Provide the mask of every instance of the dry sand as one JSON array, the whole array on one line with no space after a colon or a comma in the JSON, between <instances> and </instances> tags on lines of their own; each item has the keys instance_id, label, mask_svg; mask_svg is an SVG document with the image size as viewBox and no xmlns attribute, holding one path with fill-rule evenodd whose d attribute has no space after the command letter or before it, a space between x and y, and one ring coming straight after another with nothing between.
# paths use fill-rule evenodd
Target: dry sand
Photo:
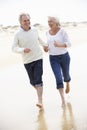
<instances>
[{"instance_id":1,"label":"dry sand","mask_svg":"<svg viewBox=\"0 0 87 130\"><path fill-rule=\"evenodd\" d=\"M82 24L75 27L71 26L65 28L67 31L70 37L72 43L72 47L69 50L71 57L71 69L70 67L72 80L71 83L71 90L69 94L65 96L67 101L67 105L66 109L63 110L61 107L61 102L59 94L56 88L54 76L51 70L48 57L48 54L44 53L44 72L43 76L44 86L44 92L43 97L44 111L40 112L39 113L38 109L35 104L36 104L37 99L35 90L33 89L29 83L29 81L27 75L23 66L21 56L17 54L14 54L11 50L12 43L14 34L14 30L10 29L6 30L0 30L0 130L87 130L87 100L86 102L87 96L87 86L86 82L87 78L87 62L86 58L87 52L86 47L87 49L87 25ZM42 31L41 36L44 35Z\"/></svg>"}]
</instances>

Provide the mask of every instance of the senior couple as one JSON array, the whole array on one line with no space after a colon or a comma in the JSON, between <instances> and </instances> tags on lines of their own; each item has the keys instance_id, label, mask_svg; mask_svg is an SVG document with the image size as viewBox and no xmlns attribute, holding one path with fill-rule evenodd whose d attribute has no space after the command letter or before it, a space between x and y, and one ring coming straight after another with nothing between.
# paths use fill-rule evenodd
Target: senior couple
<instances>
[{"instance_id":1,"label":"senior couple","mask_svg":"<svg viewBox=\"0 0 87 130\"><path fill-rule=\"evenodd\" d=\"M70 74L70 57L68 52L67 47L70 47L71 45L69 38L66 32L63 28L61 28L58 18L53 16L48 16L48 22L49 28L47 32L46 31L47 43L44 42L39 36L38 32L35 27L31 27L30 16L30 15L26 13L23 13L19 15L19 19L20 27L16 34L15 34L13 43L12 48L13 52L20 53L22 54L24 66L27 72L29 79L31 85L36 89L38 100L36 105L39 109L43 109L43 104L42 100L43 94L43 82L42 78L43 72L43 53L41 48L40 45L43 47L44 51L49 53L49 59L51 67L55 77L56 83L56 87L60 94L62 105L62 107L65 107L66 103L64 94L67 93L69 93L70 89L70 83L69 83L71 79ZM66 85L65 92L64 91L64 82L66 82Z\"/></svg>"}]
</instances>

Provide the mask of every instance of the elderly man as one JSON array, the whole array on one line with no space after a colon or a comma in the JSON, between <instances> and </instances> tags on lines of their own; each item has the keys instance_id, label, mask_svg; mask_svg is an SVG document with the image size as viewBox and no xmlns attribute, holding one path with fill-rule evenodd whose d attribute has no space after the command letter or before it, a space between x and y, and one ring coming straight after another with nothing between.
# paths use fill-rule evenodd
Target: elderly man
<instances>
[{"instance_id":1,"label":"elderly man","mask_svg":"<svg viewBox=\"0 0 87 130\"><path fill-rule=\"evenodd\" d=\"M46 49L46 45L40 38L36 29L35 28L30 26L30 15L25 13L23 13L19 15L20 28L17 32L14 37L14 41L13 43L12 50L15 52L20 53L22 54L24 66L26 70L29 77L30 82L32 86L36 89L38 98L38 101L36 105L37 106L40 108L43 108L42 100L43 90L43 83L42 79L43 69L43 56L42 51L40 46L41 44L44 50Z\"/></svg>"}]
</instances>

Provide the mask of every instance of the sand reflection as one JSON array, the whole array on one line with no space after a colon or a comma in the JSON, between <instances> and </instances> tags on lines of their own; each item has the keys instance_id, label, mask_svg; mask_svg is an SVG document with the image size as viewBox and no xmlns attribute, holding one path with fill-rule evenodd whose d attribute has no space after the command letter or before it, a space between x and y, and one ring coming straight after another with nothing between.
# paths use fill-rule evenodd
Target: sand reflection
<instances>
[{"instance_id":1,"label":"sand reflection","mask_svg":"<svg viewBox=\"0 0 87 130\"><path fill-rule=\"evenodd\" d=\"M77 130L75 123L73 112L73 111L71 103L67 103L66 109L65 107L63 111L62 122L62 130Z\"/></svg>"},{"instance_id":2,"label":"sand reflection","mask_svg":"<svg viewBox=\"0 0 87 130\"><path fill-rule=\"evenodd\" d=\"M37 121L37 125L38 125L36 130L48 130L45 119L44 114L44 110L40 110L42 111L39 111L38 115L37 119L38 117Z\"/></svg>"}]
</instances>

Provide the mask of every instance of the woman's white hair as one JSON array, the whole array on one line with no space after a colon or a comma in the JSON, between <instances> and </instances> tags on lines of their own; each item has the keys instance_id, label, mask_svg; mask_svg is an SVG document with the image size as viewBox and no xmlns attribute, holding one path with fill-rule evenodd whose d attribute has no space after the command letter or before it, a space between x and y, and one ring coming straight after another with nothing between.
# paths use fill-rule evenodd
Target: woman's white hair
<instances>
[{"instance_id":1,"label":"woman's white hair","mask_svg":"<svg viewBox=\"0 0 87 130\"><path fill-rule=\"evenodd\" d=\"M60 22L58 17L56 16L48 16L48 21L50 19L55 22L58 26L60 26Z\"/></svg>"}]
</instances>

